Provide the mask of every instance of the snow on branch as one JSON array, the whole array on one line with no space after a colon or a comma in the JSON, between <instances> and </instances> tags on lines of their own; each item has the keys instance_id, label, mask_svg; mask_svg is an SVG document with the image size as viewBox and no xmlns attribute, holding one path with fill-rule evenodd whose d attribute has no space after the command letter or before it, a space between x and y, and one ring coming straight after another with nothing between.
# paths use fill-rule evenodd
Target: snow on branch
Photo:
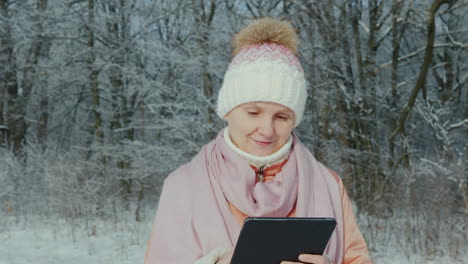
<instances>
[{"instance_id":1,"label":"snow on branch","mask_svg":"<svg viewBox=\"0 0 468 264\"><path fill-rule=\"evenodd\" d=\"M413 52L398 58L398 62L400 62L411 58L416 56L420 53L426 50L426 47L423 47ZM443 43L441 44L434 44L434 47L432 48L438 48L453 47L453 44ZM388 61L380 65L380 68L382 68L390 66L392 63L392 61ZM467 48L468 46L463 46L463 48Z\"/></svg>"},{"instance_id":2,"label":"snow on branch","mask_svg":"<svg viewBox=\"0 0 468 264\"><path fill-rule=\"evenodd\" d=\"M464 119L466 120L463 120L457 123L447 126L446 129L449 131L454 129L459 128L463 126L467 126L468 128L468 119Z\"/></svg>"}]
</instances>

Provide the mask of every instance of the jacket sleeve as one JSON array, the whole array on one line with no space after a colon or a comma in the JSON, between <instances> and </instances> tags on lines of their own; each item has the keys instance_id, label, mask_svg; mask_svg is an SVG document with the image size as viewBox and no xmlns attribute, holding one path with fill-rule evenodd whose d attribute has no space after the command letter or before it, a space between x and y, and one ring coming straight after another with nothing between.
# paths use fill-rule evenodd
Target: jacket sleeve
<instances>
[{"instance_id":1,"label":"jacket sleeve","mask_svg":"<svg viewBox=\"0 0 468 264\"><path fill-rule=\"evenodd\" d=\"M155 219L145 255L145 264L167 264L165 263L182 264L193 263L202 255L194 228L192 224L192 206L189 192L180 190L190 190L190 188L181 188L181 186L190 184L188 178L180 177L184 175L175 175L171 174L164 182Z\"/></svg>"},{"instance_id":2,"label":"jacket sleeve","mask_svg":"<svg viewBox=\"0 0 468 264\"><path fill-rule=\"evenodd\" d=\"M341 194L342 200L343 213L344 221L344 257L343 264L370 264L372 263L369 255L366 243L358 227L351 203L343 184L341 180L339 180L339 186Z\"/></svg>"}]
</instances>

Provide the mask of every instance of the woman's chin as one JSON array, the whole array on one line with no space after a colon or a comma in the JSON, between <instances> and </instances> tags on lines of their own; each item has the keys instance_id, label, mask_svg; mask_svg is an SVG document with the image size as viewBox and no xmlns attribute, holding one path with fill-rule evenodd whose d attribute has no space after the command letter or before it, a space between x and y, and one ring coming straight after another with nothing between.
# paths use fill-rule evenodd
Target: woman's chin
<instances>
[{"instance_id":1,"label":"woman's chin","mask_svg":"<svg viewBox=\"0 0 468 264\"><path fill-rule=\"evenodd\" d=\"M261 157L268 156L274 153L274 151L265 149L252 149L246 152L248 153L255 156Z\"/></svg>"}]
</instances>

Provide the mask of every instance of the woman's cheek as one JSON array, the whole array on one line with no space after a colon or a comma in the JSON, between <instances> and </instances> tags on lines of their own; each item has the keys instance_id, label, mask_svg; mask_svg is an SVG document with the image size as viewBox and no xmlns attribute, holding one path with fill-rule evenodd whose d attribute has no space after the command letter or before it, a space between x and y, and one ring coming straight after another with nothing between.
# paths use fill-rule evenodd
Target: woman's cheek
<instances>
[{"instance_id":1,"label":"woman's cheek","mask_svg":"<svg viewBox=\"0 0 468 264\"><path fill-rule=\"evenodd\" d=\"M242 121L241 122L243 123L239 124L242 129L243 133L248 135L254 132L255 132L256 124L257 122L255 118L251 117L249 117Z\"/></svg>"}]
</instances>

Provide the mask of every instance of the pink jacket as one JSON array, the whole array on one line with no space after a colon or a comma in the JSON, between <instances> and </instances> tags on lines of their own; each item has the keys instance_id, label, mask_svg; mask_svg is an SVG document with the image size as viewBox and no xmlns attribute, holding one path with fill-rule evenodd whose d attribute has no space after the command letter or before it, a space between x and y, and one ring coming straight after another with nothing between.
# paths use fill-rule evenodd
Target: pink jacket
<instances>
[{"instance_id":1,"label":"pink jacket","mask_svg":"<svg viewBox=\"0 0 468 264\"><path fill-rule=\"evenodd\" d=\"M369 263L365 243L358 229L351 211L343 209L351 207L341 182L325 167L314 159L312 155L295 136L291 153L288 160L274 179L264 184L255 184L255 174L248 164L226 145L221 131L216 140L205 146L192 161L173 172L165 181L145 259L146 264L169 263L192 263L216 248L233 248L236 242L241 228L229 204L251 216L287 216L294 208L296 216L333 217L337 219L337 226L326 251L327 255L332 256L336 263ZM346 242L346 237L353 237L351 244Z\"/></svg>"}]
</instances>

